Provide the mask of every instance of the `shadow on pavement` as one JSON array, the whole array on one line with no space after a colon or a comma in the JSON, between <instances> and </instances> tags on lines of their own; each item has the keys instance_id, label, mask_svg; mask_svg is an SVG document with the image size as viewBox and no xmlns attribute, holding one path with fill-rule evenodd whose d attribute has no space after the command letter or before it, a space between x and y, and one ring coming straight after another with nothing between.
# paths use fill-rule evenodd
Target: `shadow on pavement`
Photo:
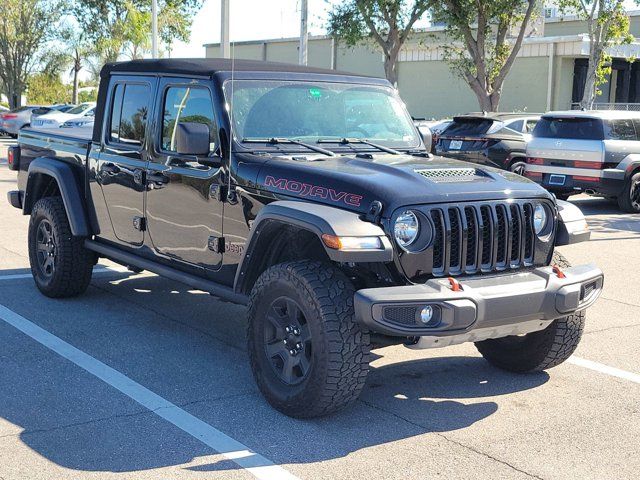
<instances>
[{"instance_id":1,"label":"shadow on pavement","mask_svg":"<svg viewBox=\"0 0 640 480\"><path fill-rule=\"evenodd\" d=\"M545 373L523 376L510 374L491 368L481 357L452 357L424 359L373 367L360 401L351 408L328 417L304 421L289 418L273 410L256 391L245 353L233 344L245 333L241 310L159 277L125 278L116 276L110 279L95 277L87 294L76 299L53 301L40 296L31 284L12 284L1 291L0 302L119 371L278 464L310 463L343 457L360 450L433 432L447 432L465 428L496 413L499 405L487 398L524 391L544 384L550 378ZM187 463L196 457L210 455L215 452L74 365L32 342L29 338L0 323L0 416L23 430L18 436L28 447L58 465L82 471L131 472ZM225 460L212 464L186 468L197 471L225 471L239 468L235 463Z\"/></svg>"},{"instance_id":2,"label":"shadow on pavement","mask_svg":"<svg viewBox=\"0 0 640 480\"><path fill-rule=\"evenodd\" d=\"M625 237L624 239L629 239L640 238L640 215L622 212L615 201L599 198L582 198L572 202L581 209L587 219L590 228L595 232L604 232L614 230L633 232L638 234L638 236ZM616 237L608 240L614 240L619 238Z\"/></svg>"}]
</instances>

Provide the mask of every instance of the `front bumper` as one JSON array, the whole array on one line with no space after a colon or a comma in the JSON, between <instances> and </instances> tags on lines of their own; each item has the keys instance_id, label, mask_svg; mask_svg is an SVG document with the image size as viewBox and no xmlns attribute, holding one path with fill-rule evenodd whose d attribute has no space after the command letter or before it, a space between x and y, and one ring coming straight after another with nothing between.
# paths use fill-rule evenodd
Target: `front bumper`
<instances>
[{"instance_id":1,"label":"front bumper","mask_svg":"<svg viewBox=\"0 0 640 480\"><path fill-rule=\"evenodd\" d=\"M356 292L354 300L355 315L357 320L371 330L388 335L415 338L414 347L423 348L527 333L545 328L553 320L589 307L596 301L602 290L604 275L600 269L592 265L584 265L565 269L563 279L549 266L519 273L461 278L462 291L453 291L448 279L434 279L420 285L364 289ZM426 325L421 319L421 311L427 305L432 307L433 316Z\"/></svg>"}]
</instances>

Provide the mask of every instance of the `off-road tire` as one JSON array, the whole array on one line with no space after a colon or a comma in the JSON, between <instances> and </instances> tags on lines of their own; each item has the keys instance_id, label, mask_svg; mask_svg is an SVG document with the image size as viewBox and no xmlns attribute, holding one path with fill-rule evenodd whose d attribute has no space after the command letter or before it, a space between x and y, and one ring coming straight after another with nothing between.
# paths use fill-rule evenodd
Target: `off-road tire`
<instances>
[{"instance_id":1,"label":"off-road tire","mask_svg":"<svg viewBox=\"0 0 640 480\"><path fill-rule=\"evenodd\" d=\"M565 317L554 320L550 325L543 330L527 334L523 336L512 336L495 339L490 339L475 343L478 350L486 360L495 366L505 370L521 373L536 372L545 370L561 364L571 356L579 344L585 326L585 311L579 311ZM552 265L557 265L561 268L567 268L571 266L569 261L558 252L554 252Z\"/></svg>"},{"instance_id":2,"label":"off-road tire","mask_svg":"<svg viewBox=\"0 0 640 480\"><path fill-rule=\"evenodd\" d=\"M640 213L640 201L638 201L638 194L637 190L640 189L640 172L637 172L630 177L625 183L624 189L621 194L617 199L619 207L622 211L629 213ZM636 194L634 199L631 195Z\"/></svg>"},{"instance_id":3,"label":"off-road tire","mask_svg":"<svg viewBox=\"0 0 640 480\"><path fill-rule=\"evenodd\" d=\"M70 227L63 202L61 197L46 197L37 201L33 208L30 219L28 237L29 257L32 274L37 287L44 295L53 298L60 298L76 296L84 292L87 288L90 282L95 259L94 253L84 248L84 238L72 236ZM48 222L52 230L55 241L55 256L53 262L54 267L51 275L47 276L43 274L38 264L37 242L38 228L43 220Z\"/></svg>"},{"instance_id":4,"label":"off-road tire","mask_svg":"<svg viewBox=\"0 0 640 480\"><path fill-rule=\"evenodd\" d=\"M291 417L308 418L325 415L346 407L357 399L365 383L369 369L370 353L370 335L355 321L353 304L354 288L349 280L342 272L326 263L305 260L283 263L271 267L261 274L251 292L248 313L247 343L251 367L258 386L263 395L274 408ZM283 297L297 302L311 332L311 358L307 376L299 384L291 385L284 382L273 369L266 351L265 327L266 313L277 300Z\"/></svg>"}]
</instances>

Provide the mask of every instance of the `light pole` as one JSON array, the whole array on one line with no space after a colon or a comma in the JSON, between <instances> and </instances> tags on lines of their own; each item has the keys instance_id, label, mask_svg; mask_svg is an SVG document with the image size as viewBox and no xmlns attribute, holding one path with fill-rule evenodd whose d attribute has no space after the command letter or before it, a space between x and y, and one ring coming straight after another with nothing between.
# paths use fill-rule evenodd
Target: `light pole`
<instances>
[{"instance_id":1,"label":"light pole","mask_svg":"<svg viewBox=\"0 0 640 480\"><path fill-rule=\"evenodd\" d=\"M220 50L220 54L222 58L230 58L230 47L229 26L230 12L229 14L230 6L230 0L221 0L221 33Z\"/></svg>"},{"instance_id":2,"label":"light pole","mask_svg":"<svg viewBox=\"0 0 640 480\"><path fill-rule=\"evenodd\" d=\"M152 0L152 58L156 59L158 56L158 7L157 0Z\"/></svg>"},{"instance_id":3,"label":"light pole","mask_svg":"<svg viewBox=\"0 0 640 480\"><path fill-rule=\"evenodd\" d=\"M299 53L299 65L307 65L308 41L308 0L301 0L301 17L300 30Z\"/></svg>"}]
</instances>

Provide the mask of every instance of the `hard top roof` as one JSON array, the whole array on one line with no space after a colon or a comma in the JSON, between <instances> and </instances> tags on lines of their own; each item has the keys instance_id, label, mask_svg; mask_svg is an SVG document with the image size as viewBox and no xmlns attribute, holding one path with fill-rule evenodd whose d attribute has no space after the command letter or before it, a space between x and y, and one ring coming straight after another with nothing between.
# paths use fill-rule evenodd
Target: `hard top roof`
<instances>
[{"instance_id":1,"label":"hard top roof","mask_svg":"<svg viewBox=\"0 0 640 480\"><path fill-rule=\"evenodd\" d=\"M109 63L105 64L101 71L101 76L107 76L112 73L157 73L211 76L219 72L267 72L300 73L335 75L368 78L372 80L376 78L362 75L314 67L285 63L238 59L211 58L173 59L146 59Z\"/></svg>"}]
</instances>

